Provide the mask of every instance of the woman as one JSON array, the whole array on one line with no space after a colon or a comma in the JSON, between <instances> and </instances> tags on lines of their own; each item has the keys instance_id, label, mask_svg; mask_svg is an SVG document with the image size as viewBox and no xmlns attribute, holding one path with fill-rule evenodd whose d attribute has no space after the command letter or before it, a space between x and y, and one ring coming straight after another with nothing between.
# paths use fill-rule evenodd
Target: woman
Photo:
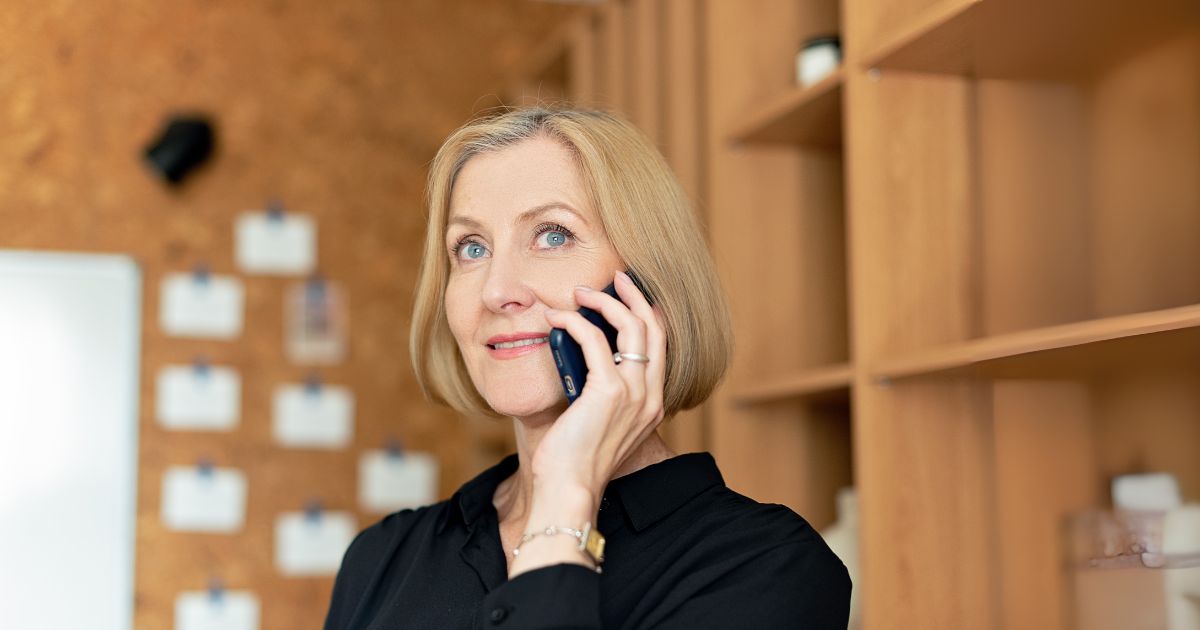
<instances>
[{"instance_id":1,"label":"woman","mask_svg":"<svg viewBox=\"0 0 1200 630\"><path fill-rule=\"evenodd\" d=\"M806 521L784 506L758 503L727 488L710 453L673 454L656 431L661 423L706 399L725 372L731 345L726 307L697 222L681 190L652 143L630 124L603 111L517 109L466 124L447 139L432 164L429 179L429 220L409 342L416 375L426 395L465 413L508 418L516 434L517 451L464 485L447 502L394 513L361 533L346 552L325 624L327 628L846 628L850 587L846 569ZM563 328L582 346L589 371L580 397L568 406L547 342L550 328ZM602 333L576 311L582 305L600 312L618 331L616 355ZM598 290L614 281L620 301ZM631 282L625 271L633 269L649 297Z\"/></svg>"}]
</instances>

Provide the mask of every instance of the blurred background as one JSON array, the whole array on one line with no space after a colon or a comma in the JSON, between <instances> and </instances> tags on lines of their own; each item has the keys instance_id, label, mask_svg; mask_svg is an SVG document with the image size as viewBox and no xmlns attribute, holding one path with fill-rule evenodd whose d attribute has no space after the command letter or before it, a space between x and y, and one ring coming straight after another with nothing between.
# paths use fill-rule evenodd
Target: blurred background
<instances>
[{"instance_id":1,"label":"blurred background","mask_svg":"<svg viewBox=\"0 0 1200 630\"><path fill-rule=\"evenodd\" d=\"M570 103L626 115L660 147L701 216L733 310L737 348L732 372L710 402L677 418L662 431L675 452L712 451L730 487L759 501L787 505L819 528L853 573L855 629L1200 629L1200 187L1200 8L1192 0L618 0L428 0L100 2L11 0L0 13L0 619L13 628L319 628L342 553L354 534L395 510L439 501L514 449L509 423L464 417L423 400L408 363L408 323L424 228L424 176L441 140L464 122L502 106Z\"/></svg>"}]
</instances>

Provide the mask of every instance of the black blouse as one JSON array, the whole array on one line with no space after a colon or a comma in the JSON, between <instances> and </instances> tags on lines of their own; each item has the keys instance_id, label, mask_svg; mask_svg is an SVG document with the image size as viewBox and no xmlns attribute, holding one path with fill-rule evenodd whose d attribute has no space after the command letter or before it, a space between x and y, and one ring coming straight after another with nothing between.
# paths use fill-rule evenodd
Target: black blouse
<instances>
[{"instance_id":1,"label":"black blouse","mask_svg":"<svg viewBox=\"0 0 1200 630\"><path fill-rule=\"evenodd\" d=\"M688 629L725 628L840 630L847 628L851 584L845 567L809 523L785 506L759 503L727 488L712 456L707 451L678 455L608 482L595 525L607 540L602 575L582 565L563 563L527 571L509 581L493 497L498 484L515 472L520 462L515 452L462 486L449 500L429 506L395 512L360 533L347 550L333 590L324 630L364 630L489 628L523 630L626 628Z\"/></svg>"}]
</instances>

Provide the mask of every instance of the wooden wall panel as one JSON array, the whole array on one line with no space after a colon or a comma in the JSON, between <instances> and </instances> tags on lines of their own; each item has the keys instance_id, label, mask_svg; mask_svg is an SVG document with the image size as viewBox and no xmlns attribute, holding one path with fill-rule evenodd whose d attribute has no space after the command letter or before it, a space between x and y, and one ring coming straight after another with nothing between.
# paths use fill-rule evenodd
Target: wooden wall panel
<instances>
[{"instance_id":1,"label":"wooden wall panel","mask_svg":"<svg viewBox=\"0 0 1200 630\"><path fill-rule=\"evenodd\" d=\"M705 106L703 16L700 4L692 0L661 0L660 13L661 51L659 77L661 83L661 112L660 147L684 191L704 225L708 224L710 212L705 198L707 159L704 140ZM710 404L682 414L663 430L664 437L676 452L689 452L709 450Z\"/></svg>"},{"instance_id":2,"label":"wooden wall panel","mask_svg":"<svg viewBox=\"0 0 1200 630\"><path fill-rule=\"evenodd\" d=\"M215 575L232 588L251 588L262 596L264 630L319 627L329 600L332 578L284 579L273 569L273 518L278 511L301 508L309 497L320 497L328 508L354 510L363 528L380 517L356 510L356 456L396 435L410 448L435 452L441 459L440 499L478 471L459 418L423 402L408 367L407 334L410 302L423 228L424 167L446 134L494 101L501 80L550 30L575 11L524 0L384 3L354 0L346 2L238 3L185 2L7 3L0 25L0 138L0 247L130 253L138 259L145 277L136 571L136 627L170 629L176 592L204 588ZM206 261L214 273L238 273L233 264L233 219L238 212L260 207L272 197L318 221L320 271L348 289L351 338L348 361L320 372L327 382L351 386L358 400L354 448L331 453L283 450L270 441L270 395L275 385L305 378L307 369L288 364L282 352L283 279L246 276L246 324L243 336L232 343L167 339L158 329L158 285L164 275ZM163 431L153 419L154 373L166 363L191 361L198 353L241 370L244 391L241 424L233 433L209 435ZM167 465L194 465L202 455L246 471L250 484L246 531L230 536L170 533L159 524L161 474ZM215 115L219 137L215 159L178 190L164 189L142 166L140 152L170 110L197 108Z\"/></svg>"},{"instance_id":3,"label":"wooden wall panel","mask_svg":"<svg viewBox=\"0 0 1200 630\"><path fill-rule=\"evenodd\" d=\"M856 73L848 78L847 167L851 247L855 252L851 282L856 314L854 334L857 359L872 360L920 348L975 337L979 331L978 234L970 148L972 91L968 82L960 78L884 73L878 81Z\"/></svg>"},{"instance_id":4,"label":"wooden wall panel","mask_svg":"<svg viewBox=\"0 0 1200 630\"><path fill-rule=\"evenodd\" d=\"M1091 236L1094 241L1095 263L1092 290L1095 294L1097 317L1200 303L1200 211L1200 113L1200 33L1195 32L1160 44L1116 67L1099 78L1092 89L1088 125L1093 136L1091 193L1094 209Z\"/></svg>"},{"instance_id":5,"label":"wooden wall panel","mask_svg":"<svg viewBox=\"0 0 1200 630\"><path fill-rule=\"evenodd\" d=\"M605 4L600 10L601 17L600 28L601 44L600 103L606 107L628 115L629 109L628 93L631 74L628 67L629 34L627 14L629 10L624 1L613 1Z\"/></svg>"},{"instance_id":6,"label":"wooden wall panel","mask_svg":"<svg viewBox=\"0 0 1200 630\"><path fill-rule=\"evenodd\" d=\"M590 11L576 18L569 31L568 56L569 97L572 102L581 106L593 105L599 92L600 68L600 45L598 20Z\"/></svg>"},{"instance_id":7,"label":"wooden wall panel","mask_svg":"<svg viewBox=\"0 0 1200 630\"><path fill-rule=\"evenodd\" d=\"M1064 565L1061 544L1066 519L1072 513L1097 506L1104 490L1098 485L1092 399L1088 383L1080 381L997 381L992 392L995 438L997 535L999 548L1005 551L996 555L1000 573L1000 602L1004 628L1068 628L1073 615L1070 576Z\"/></svg>"},{"instance_id":8,"label":"wooden wall panel","mask_svg":"<svg viewBox=\"0 0 1200 630\"><path fill-rule=\"evenodd\" d=\"M1089 276L1093 263L1087 227L1088 223L1087 164L1087 139L1084 121L1085 101L1080 89L1071 85L981 80L976 87L977 115L974 124L978 138L972 178L978 178L982 268L981 334L991 335L1088 319L1093 314Z\"/></svg>"},{"instance_id":9,"label":"wooden wall panel","mask_svg":"<svg viewBox=\"0 0 1200 630\"><path fill-rule=\"evenodd\" d=\"M872 630L906 630L911 628L992 630L998 625L996 564L992 425L988 389L966 379L897 382L886 386L855 383L854 457L860 504L862 577L858 586L863 602L864 623Z\"/></svg>"},{"instance_id":10,"label":"wooden wall panel","mask_svg":"<svg viewBox=\"0 0 1200 630\"><path fill-rule=\"evenodd\" d=\"M628 0L629 54L625 66L630 79L627 83L631 90L629 102L629 115L634 123L662 148L664 113L662 105L663 97L663 81L668 71L664 62L664 41L663 9L661 0Z\"/></svg>"}]
</instances>

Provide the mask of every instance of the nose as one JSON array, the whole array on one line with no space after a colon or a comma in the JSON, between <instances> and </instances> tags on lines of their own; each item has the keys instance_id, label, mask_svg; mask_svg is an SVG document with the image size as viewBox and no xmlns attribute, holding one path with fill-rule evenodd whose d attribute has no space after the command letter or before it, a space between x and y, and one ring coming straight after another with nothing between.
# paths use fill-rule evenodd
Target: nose
<instances>
[{"instance_id":1,"label":"nose","mask_svg":"<svg viewBox=\"0 0 1200 630\"><path fill-rule=\"evenodd\" d=\"M488 265L486 276L482 289L482 299L487 309L498 314L510 314L519 312L529 307L533 302L533 292L526 282L526 275L517 256L494 255Z\"/></svg>"}]
</instances>

